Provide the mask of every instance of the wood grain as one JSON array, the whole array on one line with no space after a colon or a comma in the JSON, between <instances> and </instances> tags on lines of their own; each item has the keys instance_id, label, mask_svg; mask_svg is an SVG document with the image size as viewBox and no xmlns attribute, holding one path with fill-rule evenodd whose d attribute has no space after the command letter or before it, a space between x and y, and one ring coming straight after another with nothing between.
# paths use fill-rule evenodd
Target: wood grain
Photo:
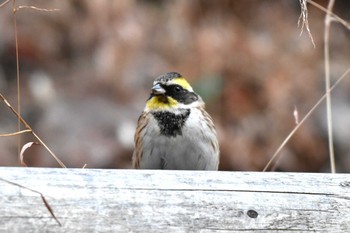
<instances>
[{"instance_id":1,"label":"wood grain","mask_svg":"<svg viewBox=\"0 0 350 233\"><path fill-rule=\"evenodd\" d=\"M0 169L0 178L22 185L40 192L44 195L58 219L62 224L61 228L51 216L38 194L0 180L0 232L167 232L253 232L348 232L350 228L350 175L342 174L278 173L240 172L181 171L125 170L63 169L41 168L4 168Z\"/></svg>"}]
</instances>

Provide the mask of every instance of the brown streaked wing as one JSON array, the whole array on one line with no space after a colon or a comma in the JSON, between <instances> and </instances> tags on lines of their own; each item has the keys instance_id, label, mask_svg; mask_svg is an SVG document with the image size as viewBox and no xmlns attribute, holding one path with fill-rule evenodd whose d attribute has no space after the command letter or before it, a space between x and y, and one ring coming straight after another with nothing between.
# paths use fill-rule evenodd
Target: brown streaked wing
<instances>
[{"instance_id":1,"label":"brown streaked wing","mask_svg":"<svg viewBox=\"0 0 350 233\"><path fill-rule=\"evenodd\" d=\"M133 154L132 163L132 167L136 169L139 169L140 167L140 162L142 158L143 151L142 150L142 140L141 135L145 135L141 132L144 130L148 123L149 119L148 114L145 112L143 112L140 116L138 120L138 123L134 137L135 147Z\"/></svg>"}]
</instances>

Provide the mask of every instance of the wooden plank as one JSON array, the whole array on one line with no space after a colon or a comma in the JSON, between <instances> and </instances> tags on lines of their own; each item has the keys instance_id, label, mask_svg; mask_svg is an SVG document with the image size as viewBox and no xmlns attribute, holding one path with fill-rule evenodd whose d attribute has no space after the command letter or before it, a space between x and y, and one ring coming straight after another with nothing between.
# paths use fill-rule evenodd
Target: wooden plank
<instances>
[{"instance_id":1,"label":"wooden plank","mask_svg":"<svg viewBox=\"0 0 350 233\"><path fill-rule=\"evenodd\" d=\"M39 195L0 180L0 232L166 232L235 232L239 231L274 232L348 232L350 228L350 175L342 174L273 173L243 172L179 171L122 170L64 169L37 168L4 168L0 169L0 178L8 180L41 192L46 198L62 225L61 227L54 221L45 207Z\"/></svg>"}]
</instances>

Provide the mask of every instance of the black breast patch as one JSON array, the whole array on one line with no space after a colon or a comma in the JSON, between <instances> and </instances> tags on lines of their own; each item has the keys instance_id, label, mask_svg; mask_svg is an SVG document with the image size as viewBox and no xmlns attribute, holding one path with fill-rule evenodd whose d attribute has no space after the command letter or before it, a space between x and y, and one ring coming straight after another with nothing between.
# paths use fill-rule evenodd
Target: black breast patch
<instances>
[{"instance_id":1,"label":"black breast patch","mask_svg":"<svg viewBox=\"0 0 350 233\"><path fill-rule=\"evenodd\" d=\"M157 121L161 131L161 134L165 136L171 137L175 137L178 135L182 135L182 128L183 126L190 114L190 109L185 109L183 113L181 114L175 114L167 111L153 112L152 113L152 114L155 118Z\"/></svg>"}]
</instances>

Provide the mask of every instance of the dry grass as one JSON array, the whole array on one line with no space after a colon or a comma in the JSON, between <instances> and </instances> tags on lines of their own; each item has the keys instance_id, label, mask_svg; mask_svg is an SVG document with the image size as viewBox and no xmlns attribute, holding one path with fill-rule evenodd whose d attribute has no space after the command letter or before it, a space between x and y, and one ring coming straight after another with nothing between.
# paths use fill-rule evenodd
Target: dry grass
<instances>
[{"instance_id":1,"label":"dry grass","mask_svg":"<svg viewBox=\"0 0 350 233\"><path fill-rule=\"evenodd\" d=\"M300 122L299 122L282 143L273 155L270 160L264 168L263 171L267 171L267 170L290 139L305 121L316 109L321 103L325 98L327 105L327 114L328 136L329 156L331 168L331 173L336 173L336 169L334 149L333 131L332 114L331 93L334 88L346 77L350 71L350 67L331 87L330 70L330 53L329 49L330 39L330 32L331 22L335 21L345 26L349 29L350 28L348 23L332 12L335 0L331 0L329 1L327 9L324 8L318 4L311 0L300 0L301 10L301 14L297 25L301 24L301 34L303 31L304 25L307 30L308 34L313 45L316 47L315 43L310 30L308 20L308 14L307 3L314 5L325 13L324 50L325 83L326 83L325 93L318 101L310 110Z\"/></svg>"},{"instance_id":2,"label":"dry grass","mask_svg":"<svg viewBox=\"0 0 350 233\"><path fill-rule=\"evenodd\" d=\"M349 68L332 86L330 78L331 69L330 65L329 46L331 42L329 38L330 36L330 28L333 21L341 24L348 29L350 28L349 23L332 12L332 10L335 0L330 0L327 9L310 0L300 0L301 12L298 25L301 25L301 34L305 28L311 41L315 48L316 45L309 24L307 3L318 8L325 13L324 52L324 62L325 72L326 88L325 93L300 121L298 119L295 127L282 142L265 167L264 171L268 170L277 158L279 154L291 138L296 132L324 100L326 99L327 104L328 136L329 155L332 172L336 172L336 168L333 142L332 116L331 93L337 85L338 85L348 76ZM35 6L27 6L23 5L17 6L15 0L7 0L0 5L1 8L7 4L13 3L13 29L15 34L16 60L17 88L18 99L17 106L17 110L15 110L2 94L0 94L2 100L17 118L18 122L18 131L13 133L1 134L0 136L10 137L14 136L18 137L18 156L23 158L23 153L21 157L21 145L20 136L24 134L31 133L35 138L49 153L60 165L62 167L66 167L61 161L44 142L33 130L31 126L21 117L21 97L20 80L21 82L20 73L20 57L18 51L18 32L16 15L25 9L37 11L42 11L50 13L54 11L58 11L58 9L47 9ZM25 130L20 129L23 123Z\"/></svg>"},{"instance_id":3,"label":"dry grass","mask_svg":"<svg viewBox=\"0 0 350 233\"><path fill-rule=\"evenodd\" d=\"M31 9L37 11L44 11L46 12L57 11L57 9L45 9L34 6L25 6L21 5L16 7L16 2L17 1L13 0L13 25L15 36L15 46L16 66L17 88L17 112L0 92L0 98L12 112L16 117L18 121L18 131L13 133L7 134L1 134L0 136L17 136L18 140L18 160L20 164L25 165L23 158L23 154L26 148L27 143L21 148L21 135L25 133L31 133L35 137L38 142L32 142L35 144L42 145L49 153L58 163L61 167L66 168L64 164L52 151L44 142L33 130L31 126L21 117L21 92L20 85L21 81L20 76L20 60L19 55L18 36L17 21L16 16L17 12L21 9ZM2 7L6 4L11 2L8 0L1 4L0 7ZM26 130L21 130L21 123L25 126ZM46 202L45 200L42 201Z\"/></svg>"}]
</instances>

